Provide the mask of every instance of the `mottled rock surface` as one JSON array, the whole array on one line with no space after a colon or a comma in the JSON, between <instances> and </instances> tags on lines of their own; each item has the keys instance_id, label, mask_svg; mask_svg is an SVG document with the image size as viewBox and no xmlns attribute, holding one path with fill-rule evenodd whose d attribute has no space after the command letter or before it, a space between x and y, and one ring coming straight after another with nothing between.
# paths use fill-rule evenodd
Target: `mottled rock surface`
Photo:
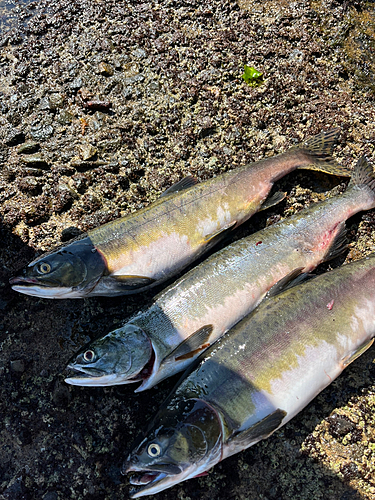
<instances>
[{"instance_id":1,"label":"mottled rock surface","mask_svg":"<svg viewBox=\"0 0 375 500\"><path fill-rule=\"evenodd\" d=\"M62 372L68 360L78 348L93 337L109 330L152 299L152 293L126 298L51 301L24 296L11 291L7 279L37 254L75 235L147 205L174 182L191 173L200 180L280 152L323 129L339 126L343 132L334 156L350 167L363 154L373 159L375 142L373 81L374 4L356 1L294 2L270 0L208 1L186 0L150 2L107 0L43 0L17 6L9 22L0 23L0 376L0 498L10 500L84 500L128 498L129 484L119 471L127 449L177 380L167 381L151 391L135 395L131 386L102 389L89 389L65 386ZM289 424L267 440L217 465L208 476L189 481L158 495L160 499L358 500L375 498L375 368L373 347L354 363ZM274 222L346 187L341 179L298 171L279 182L276 188L287 191L286 202L256 216L235 234L235 239ZM348 222L350 246L347 255L322 267L319 272L366 255L375 249L375 211L358 215ZM264 84L258 87L248 86L241 77L245 63L264 74Z\"/></svg>"}]
</instances>

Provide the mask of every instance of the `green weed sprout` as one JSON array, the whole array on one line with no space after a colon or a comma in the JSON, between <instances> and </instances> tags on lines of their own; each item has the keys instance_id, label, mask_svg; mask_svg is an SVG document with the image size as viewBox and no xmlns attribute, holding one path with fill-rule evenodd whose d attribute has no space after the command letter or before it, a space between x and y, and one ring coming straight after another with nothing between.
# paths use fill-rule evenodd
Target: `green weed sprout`
<instances>
[{"instance_id":1,"label":"green weed sprout","mask_svg":"<svg viewBox=\"0 0 375 500\"><path fill-rule=\"evenodd\" d=\"M257 70L253 67L250 67L246 65L244 65L244 73L242 77L248 85L252 86L253 87L257 87L263 84L264 82L263 78L263 74Z\"/></svg>"}]
</instances>

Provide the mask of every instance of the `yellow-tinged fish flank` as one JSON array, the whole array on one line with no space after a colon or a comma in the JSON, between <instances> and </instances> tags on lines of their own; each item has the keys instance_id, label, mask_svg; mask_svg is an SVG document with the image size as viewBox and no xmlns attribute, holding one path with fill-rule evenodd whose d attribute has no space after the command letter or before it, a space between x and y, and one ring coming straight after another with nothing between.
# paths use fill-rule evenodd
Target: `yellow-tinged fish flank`
<instances>
[{"instance_id":1,"label":"yellow-tinged fish flank","mask_svg":"<svg viewBox=\"0 0 375 500\"><path fill-rule=\"evenodd\" d=\"M258 210L266 199L275 181L284 175L298 168L319 170L336 175L351 175L346 169L338 165L330 155L339 130L335 129L318 135L280 155L262 160L216 177L197 185L190 179L181 181L156 202L141 210L92 230L77 242L73 241L53 252L32 262L22 275L11 279L13 289L26 294L55 298L69 298L103 295L111 296L138 292L162 282L180 271L221 239L230 231L245 221Z\"/></svg>"}]
</instances>

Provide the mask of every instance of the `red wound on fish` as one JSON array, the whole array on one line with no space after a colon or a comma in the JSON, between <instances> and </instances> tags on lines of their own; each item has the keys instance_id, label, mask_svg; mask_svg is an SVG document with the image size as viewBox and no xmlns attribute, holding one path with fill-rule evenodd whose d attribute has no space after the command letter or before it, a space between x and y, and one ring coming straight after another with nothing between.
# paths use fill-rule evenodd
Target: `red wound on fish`
<instances>
[{"instance_id":1,"label":"red wound on fish","mask_svg":"<svg viewBox=\"0 0 375 500\"><path fill-rule=\"evenodd\" d=\"M262 241L258 241L256 244L257 247L259 245L262 244Z\"/></svg>"}]
</instances>

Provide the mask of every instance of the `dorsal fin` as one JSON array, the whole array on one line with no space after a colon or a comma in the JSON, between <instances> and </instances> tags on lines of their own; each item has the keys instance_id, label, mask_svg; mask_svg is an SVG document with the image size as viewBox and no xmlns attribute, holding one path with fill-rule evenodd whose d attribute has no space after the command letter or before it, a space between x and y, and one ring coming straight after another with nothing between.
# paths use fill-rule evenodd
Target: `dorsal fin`
<instances>
[{"instance_id":1,"label":"dorsal fin","mask_svg":"<svg viewBox=\"0 0 375 500\"><path fill-rule=\"evenodd\" d=\"M184 190L189 188L197 184L198 182L195 177L194 177L190 175L182 179L170 187L163 193L162 193L160 197L164 197Z\"/></svg>"},{"instance_id":2,"label":"dorsal fin","mask_svg":"<svg viewBox=\"0 0 375 500\"><path fill-rule=\"evenodd\" d=\"M196 331L189 337L186 339L169 354L162 362L163 363L167 360L179 361L180 360L188 359L192 357L209 346L208 340L213 330L213 324L203 326Z\"/></svg>"},{"instance_id":3,"label":"dorsal fin","mask_svg":"<svg viewBox=\"0 0 375 500\"><path fill-rule=\"evenodd\" d=\"M315 276L308 273L302 273L303 268L296 268L288 274L283 278L279 280L276 284L271 287L266 296L267 298L274 297L288 289L289 289L305 281L314 277Z\"/></svg>"}]
</instances>

